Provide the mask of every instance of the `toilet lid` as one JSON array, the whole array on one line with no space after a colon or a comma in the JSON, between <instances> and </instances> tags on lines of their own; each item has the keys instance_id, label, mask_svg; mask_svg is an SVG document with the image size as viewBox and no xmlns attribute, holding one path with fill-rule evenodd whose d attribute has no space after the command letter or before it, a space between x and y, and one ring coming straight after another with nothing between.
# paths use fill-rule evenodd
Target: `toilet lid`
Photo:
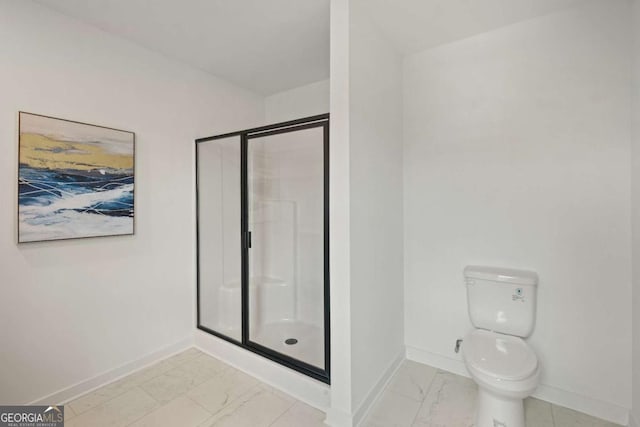
<instances>
[{"instance_id":1,"label":"toilet lid","mask_svg":"<svg viewBox=\"0 0 640 427\"><path fill-rule=\"evenodd\" d=\"M475 369L487 375L497 378L508 380L519 380L528 377L536 370L538 363L536 355L526 342L518 337L496 333L484 330L475 330L466 337L463 343L463 348L465 361Z\"/></svg>"}]
</instances>

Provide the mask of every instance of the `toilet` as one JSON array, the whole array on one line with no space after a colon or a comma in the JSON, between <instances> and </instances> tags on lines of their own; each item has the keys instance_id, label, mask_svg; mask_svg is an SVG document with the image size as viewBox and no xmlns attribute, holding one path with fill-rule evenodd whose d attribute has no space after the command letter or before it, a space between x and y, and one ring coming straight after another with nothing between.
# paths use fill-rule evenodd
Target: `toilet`
<instances>
[{"instance_id":1,"label":"toilet","mask_svg":"<svg viewBox=\"0 0 640 427\"><path fill-rule=\"evenodd\" d=\"M475 427L525 427L523 400L534 392L539 383L540 367L536 354L525 340L533 331L536 315L536 295L538 276L535 272L483 266L468 266L464 269L469 317L475 329L464 338L462 345L464 363L473 380L477 383L479 389Z\"/></svg>"}]
</instances>

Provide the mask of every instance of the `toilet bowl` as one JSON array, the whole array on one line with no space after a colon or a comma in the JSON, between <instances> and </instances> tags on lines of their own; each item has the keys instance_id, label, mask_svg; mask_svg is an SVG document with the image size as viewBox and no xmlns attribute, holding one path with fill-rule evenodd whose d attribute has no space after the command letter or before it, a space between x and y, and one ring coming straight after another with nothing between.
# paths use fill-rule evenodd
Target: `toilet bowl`
<instances>
[{"instance_id":1,"label":"toilet bowl","mask_svg":"<svg viewBox=\"0 0 640 427\"><path fill-rule=\"evenodd\" d=\"M477 329L466 336L463 342L463 358L466 366L472 378L477 384L479 389L477 406L476 427L525 427L523 399L532 394L538 386L540 369L536 354L526 342L518 337Z\"/></svg>"},{"instance_id":2,"label":"toilet bowl","mask_svg":"<svg viewBox=\"0 0 640 427\"><path fill-rule=\"evenodd\" d=\"M539 383L540 367L536 354L523 338L529 337L534 328L536 308L536 291L539 278L535 272L483 266L467 266L464 271L469 317L475 329L464 338L462 346L464 360L466 367L479 389L475 427L525 427L523 400L534 392Z\"/></svg>"}]
</instances>

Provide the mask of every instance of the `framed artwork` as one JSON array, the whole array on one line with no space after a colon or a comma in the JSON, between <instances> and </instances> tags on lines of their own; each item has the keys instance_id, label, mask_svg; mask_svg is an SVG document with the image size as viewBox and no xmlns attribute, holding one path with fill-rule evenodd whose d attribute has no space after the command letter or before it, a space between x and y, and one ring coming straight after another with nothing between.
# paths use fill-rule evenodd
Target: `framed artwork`
<instances>
[{"instance_id":1,"label":"framed artwork","mask_svg":"<svg viewBox=\"0 0 640 427\"><path fill-rule=\"evenodd\" d=\"M120 235L130 235L134 233L134 175L135 134L131 132L28 113L19 112L18 224L18 243L29 242Z\"/></svg>"}]
</instances>

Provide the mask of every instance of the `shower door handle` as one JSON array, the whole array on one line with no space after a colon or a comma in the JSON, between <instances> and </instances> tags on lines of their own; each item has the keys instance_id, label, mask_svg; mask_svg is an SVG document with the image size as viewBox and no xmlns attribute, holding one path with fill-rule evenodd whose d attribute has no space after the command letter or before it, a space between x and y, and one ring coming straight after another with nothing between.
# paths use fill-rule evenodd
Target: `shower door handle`
<instances>
[{"instance_id":1,"label":"shower door handle","mask_svg":"<svg viewBox=\"0 0 640 427\"><path fill-rule=\"evenodd\" d=\"M244 233L244 246L246 249L250 249L252 246L252 233L249 231Z\"/></svg>"}]
</instances>

